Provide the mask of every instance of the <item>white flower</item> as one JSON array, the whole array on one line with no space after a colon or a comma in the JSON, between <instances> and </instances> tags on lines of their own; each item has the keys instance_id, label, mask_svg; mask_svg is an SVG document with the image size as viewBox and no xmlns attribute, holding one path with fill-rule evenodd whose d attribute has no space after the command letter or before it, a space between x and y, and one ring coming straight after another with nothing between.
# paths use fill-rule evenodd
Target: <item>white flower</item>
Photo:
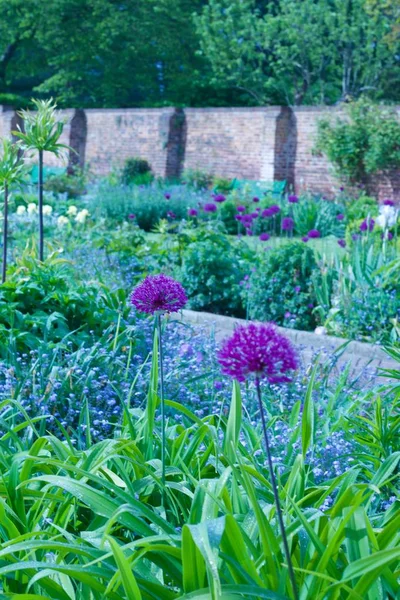
<instances>
[{"instance_id":1,"label":"white flower","mask_svg":"<svg viewBox=\"0 0 400 600\"><path fill-rule=\"evenodd\" d=\"M62 215L58 217L57 222L58 227L62 227L70 222L68 218L66 216L62 216Z\"/></svg>"},{"instance_id":2,"label":"white flower","mask_svg":"<svg viewBox=\"0 0 400 600\"><path fill-rule=\"evenodd\" d=\"M48 216L52 214L53 210L52 206L48 205L44 205L43 208L43 215L48 215Z\"/></svg>"},{"instance_id":3,"label":"white flower","mask_svg":"<svg viewBox=\"0 0 400 600\"><path fill-rule=\"evenodd\" d=\"M391 227L395 225L397 220L397 211L395 207L388 205L381 205L379 209L380 214L376 219L376 224L377 224L384 229Z\"/></svg>"},{"instance_id":4,"label":"white flower","mask_svg":"<svg viewBox=\"0 0 400 600\"><path fill-rule=\"evenodd\" d=\"M84 210L79 211L75 218L75 221L81 224L84 224L86 219L89 215L89 211L86 209L82 209Z\"/></svg>"},{"instance_id":5,"label":"white flower","mask_svg":"<svg viewBox=\"0 0 400 600\"><path fill-rule=\"evenodd\" d=\"M327 329L323 326L317 326L314 332L317 335L327 335Z\"/></svg>"},{"instance_id":6,"label":"white flower","mask_svg":"<svg viewBox=\"0 0 400 600\"><path fill-rule=\"evenodd\" d=\"M34 203L29 203L27 209L28 214L32 214L37 213L37 205Z\"/></svg>"},{"instance_id":7,"label":"white flower","mask_svg":"<svg viewBox=\"0 0 400 600\"><path fill-rule=\"evenodd\" d=\"M67 213L67 215L70 216L75 216L77 214L78 210L76 206L72 205L68 208Z\"/></svg>"},{"instance_id":8,"label":"white flower","mask_svg":"<svg viewBox=\"0 0 400 600\"><path fill-rule=\"evenodd\" d=\"M16 210L17 215L22 215L26 213L26 207L22 205L19 205L17 208L17 212Z\"/></svg>"}]
</instances>

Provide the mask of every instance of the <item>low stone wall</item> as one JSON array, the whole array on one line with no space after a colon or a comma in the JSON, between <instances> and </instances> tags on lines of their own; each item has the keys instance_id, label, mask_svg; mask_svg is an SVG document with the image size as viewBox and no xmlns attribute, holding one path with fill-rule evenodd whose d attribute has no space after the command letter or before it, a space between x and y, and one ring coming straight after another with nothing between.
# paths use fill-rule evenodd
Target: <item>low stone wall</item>
<instances>
[{"instance_id":1,"label":"low stone wall","mask_svg":"<svg viewBox=\"0 0 400 600\"><path fill-rule=\"evenodd\" d=\"M351 368L355 376L366 369L376 372L378 368L399 370L399 364L388 356L380 346L371 344L354 341L297 330L278 327L279 331L291 340L298 350L304 364L309 365L317 353L325 355L338 351L338 360L336 366L339 370L348 363L351 363ZM183 310L182 315L177 317L190 324L207 327L213 330L217 341L220 341L231 334L237 324L244 324L246 320L189 310ZM383 382L388 380L379 376L379 381Z\"/></svg>"}]
</instances>

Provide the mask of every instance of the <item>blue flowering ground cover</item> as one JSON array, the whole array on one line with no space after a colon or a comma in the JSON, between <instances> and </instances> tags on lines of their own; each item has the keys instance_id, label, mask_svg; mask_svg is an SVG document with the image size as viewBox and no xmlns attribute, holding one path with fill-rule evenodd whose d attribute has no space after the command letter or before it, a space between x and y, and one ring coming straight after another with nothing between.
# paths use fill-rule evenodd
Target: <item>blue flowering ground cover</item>
<instances>
[{"instance_id":1,"label":"blue flowering ground cover","mask_svg":"<svg viewBox=\"0 0 400 600\"><path fill-rule=\"evenodd\" d=\"M0 291L0 596L6 598L51 598L65 600L164 600L266 598L277 600L398 599L400 554L400 403L399 370L379 374L368 365L356 372L329 348L307 349L293 346L274 326L323 331L354 339L379 342L400 365L397 233L392 204L374 205L367 199L353 218L351 204L342 194L333 202L294 195L270 198L241 192L156 184L129 188L103 184L94 186L82 200L45 194L45 261L37 261L37 206L32 196L20 197L10 218L11 246L7 279ZM227 341L217 341L213 328L188 324L168 313L183 306L246 318L248 322ZM254 317L270 324L252 326Z\"/></svg>"}]
</instances>

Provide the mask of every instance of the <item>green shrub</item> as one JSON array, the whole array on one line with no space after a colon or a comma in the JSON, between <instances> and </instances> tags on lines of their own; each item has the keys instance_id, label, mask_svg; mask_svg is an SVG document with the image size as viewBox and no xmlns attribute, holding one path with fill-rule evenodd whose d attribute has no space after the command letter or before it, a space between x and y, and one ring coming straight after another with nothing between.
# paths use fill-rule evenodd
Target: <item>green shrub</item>
<instances>
[{"instance_id":1,"label":"green shrub","mask_svg":"<svg viewBox=\"0 0 400 600\"><path fill-rule=\"evenodd\" d=\"M182 255L182 265L179 276L189 298L189 307L196 310L202 310L216 313L243 316L244 312L241 300L239 284L245 273L244 266L241 260L240 253L223 234L207 232L200 232L198 239L188 244Z\"/></svg>"},{"instance_id":2,"label":"green shrub","mask_svg":"<svg viewBox=\"0 0 400 600\"><path fill-rule=\"evenodd\" d=\"M151 167L147 160L135 157L137 158L127 158L121 172L121 183L124 185L137 185L150 184L154 178Z\"/></svg>"},{"instance_id":3,"label":"green shrub","mask_svg":"<svg viewBox=\"0 0 400 600\"><path fill-rule=\"evenodd\" d=\"M212 185L213 179L212 175L203 171L199 169L186 169L182 175L182 181L188 185L195 188L200 189L207 189Z\"/></svg>"},{"instance_id":4,"label":"green shrub","mask_svg":"<svg viewBox=\"0 0 400 600\"><path fill-rule=\"evenodd\" d=\"M101 336L105 329L116 322L121 307L127 312L125 295L122 291L111 292L105 286L89 282L76 281L76 273L67 261L58 257L56 253L52 254L43 262L38 261L32 252L26 251L10 271L9 280L0 287L0 347L5 351L24 351L38 347L42 340L55 343L67 338L75 346L86 342L93 343L94 338Z\"/></svg>"},{"instance_id":5,"label":"green shrub","mask_svg":"<svg viewBox=\"0 0 400 600\"><path fill-rule=\"evenodd\" d=\"M87 178L85 173L81 170L75 170L74 174L63 173L65 174L51 176L44 182L44 190L57 194L67 194L68 198L78 198L86 193Z\"/></svg>"},{"instance_id":6,"label":"green shrub","mask_svg":"<svg viewBox=\"0 0 400 600\"><path fill-rule=\"evenodd\" d=\"M335 123L325 119L319 122L317 139L315 150L324 154L333 165L339 176L343 177L353 183L366 181L367 177L381 171L396 168L400 165L400 123L394 109L377 105L364 98L346 105L347 119L337 119Z\"/></svg>"},{"instance_id":7,"label":"green shrub","mask_svg":"<svg viewBox=\"0 0 400 600\"><path fill-rule=\"evenodd\" d=\"M292 328L306 330L313 330L317 323L313 310L316 304L316 299L312 283L312 278L316 268L316 262L313 250L303 243L294 242L288 244L265 253L255 271L249 279L248 290L241 293L249 298L249 312L250 318L263 321L269 321Z\"/></svg>"},{"instance_id":8,"label":"green shrub","mask_svg":"<svg viewBox=\"0 0 400 600\"><path fill-rule=\"evenodd\" d=\"M13 108L20 109L28 109L32 107L32 103L29 99L19 95L10 93L0 93L0 105L12 106Z\"/></svg>"},{"instance_id":9,"label":"green shrub","mask_svg":"<svg viewBox=\"0 0 400 600\"><path fill-rule=\"evenodd\" d=\"M373 217L377 215L379 210L378 204L375 198L369 196L363 195L355 200L347 203L345 212L348 222L368 217L368 215Z\"/></svg>"}]
</instances>

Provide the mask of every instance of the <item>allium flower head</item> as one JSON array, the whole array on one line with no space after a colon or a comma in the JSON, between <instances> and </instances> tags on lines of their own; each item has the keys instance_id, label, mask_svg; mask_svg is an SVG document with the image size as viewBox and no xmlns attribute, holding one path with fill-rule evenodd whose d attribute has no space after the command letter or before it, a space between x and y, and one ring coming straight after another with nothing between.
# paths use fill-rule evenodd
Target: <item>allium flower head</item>
<instances>
[{"instance_id":1,"label":"allium flower head","mask_svg":"<svg viewBox=\"0 0 400 600\"><path fill-rule=\"evenodd\" d=\"M187 297L184 289L181 284L172 278L163 274L148 275L133 291L130 300L137 310L150 314L158 312L165 312L169 313L181 310L185 305L187 301Z\"/></svg>"},{"instance_id":2,"label":"allium flower head","mask_svg":"<svg viewBox=\"0 0 400 600\"><path fill-rule=\"evenodd\" d=\"M218 359L223 373L240 381L245 381L249 376L254 375L260 378L265 378L271 383L276 383L290 381L290 371L297 369L298 363L296 353L290 341L284 336L280 334L272 324L266 323L257 324L251 323L236 328L232 336L224 342L218 355Z\"/></svg>"},{"instance_id":3,"label":"allium flower head","mask_svg":"<svg viewBox=\"0 0 400 600\"><path fill-rule=\"evenodd\" d=\"M267 218L272 217L274 213L273 212L270 207L266 209L264 209L261 214L262 217Z\"/></svg>"},{"instance_id":4,"label":"allium flower head","mask_svg":"<svg viewBox=\"0 0 400 600\"><path fill-rule=\"evenodd\" d=\"M305 243L307 243L309 241L309 237L308 236L304 236L300 239Z\"/></svg>"},{"instance_id":5,"label":"allium flower head","mask_svg":"<svg viewBox=\"0 0 400 600\"><path fill-rule=\"evenodd\" d=\"M371 232L374 228L375 223L374 219L369 219L369 222L366 218L361 224L360 227L360 231L364 232L365 231L369 231Z\"/></svg>"},{"instance_id":6,"label":"allium flower head","mask_svg":"<svg viewBox=\"0 0 400 600\"><path fill-rule=\"evenodd\" d=\"M242 220L242 216L240 214L236 214L234 218L238 221L241 221Z\"/></svg>"},{"instance_id":7,"label":"allium flower head","mask_svg":"<svg viewBox=\"0 0 400 600\"><path fill-rule=\"evenodd\" d=\"M385 199L383 202L384 205L386 206L390 206L394 207L395 205L394 201L389 199Z\"/></svg>"},{"instance_id":8,"label":"allium flower head","mask_svg":"<svg viewBox=\"0 0 400 600\"><path fill-rule=\"evenodd\" d=\"M283 231L292 231L294 227L294 220L290 217L286 217L282 219L282 223L281 226Z\"/></svg>"},{"instance_id":9,"label":"allium flower head","mask_svg":"<svg viewBox=\"0 0 400 600\"><path fill-rule=\"evenodd\" d=\"M265 233L261 233L261 235L259 237L260 241L268 241L270 239L270 235L269 234L264 232Z\"/></svg>"},{"instance_id":10,"label":"allium flower head","mask_svg":"<svg viewBox=\"0 0 400 600\"><path fill-rule=\"evenodd\" d=\"M194 217L198 215L198 211L197 210L193 208L189 208L188 211L188 215Z\"/></svg>"},{"instance_id":11,"label":"allium flower head","mask_svg":"<svg viewBox=\"0 0 400 600\"><path fill-rule=\"evenodd\" d=\"M307 235L308 235L309 238L313 239L320 238L321 236L321 234L319 230L313 229L309 231Z\"/></svg>"},{"instance_id":12,"label":"allium flower head","mask_svg":"<svg viewBox=\"0 0 400 600\"><path fill-rule=\"evenodd\" d=\"M297 195L289 195L288 198L289 203L298 203L298 199L299 200Z\"/></svg>"},{"instance_id":13,"label":"allium flower head","mask_svg":"<svg viewBox=\"0 0 400 600\"><path fill-rule=\"evenodd\" d=\"M223 203L226 199L226 197L222 194L218 194L214 195L214 201L218 203Z\"/></svg>"},{"instance_id":14,"label":"allium flower head","mask_svg":"<svg viewBox=\"0 0 400 600\"><path fill-rule=\"evenodd\" d=\"M132 213L128 215L128 217L130 220L134 220L136 218L135 214Z\"/></svg>"},{"instance_id":15,"label":"allium flower head","mask_svg":"<svg viewBox=\"0 0 400 600\"><path fill-rule=\"evenodd\" d=\"M257 203L261 201L260 200L258 197L253 197L253 202Z\"/></svg>"},{"instance_id":16,"label":"allium flower head","mask_svg":"<svg viewBox=\"0 0 400 600\"><path fill-rule=\"evenodd\" d=\"M338 242L337 242L340 247L345 248L346 246L346 241L343 239L338 239Z\"/></svg>"},{"instance_id":17,"label":"allium flower head","mask_svg":"<svg viewBox=\"0 0 400 600\"><path fill-rule=\"evenodd\" d=\"M242 205L238 205L240 206L237 206L237 211L240 212L245 212L246 208L246 207Z\"/></svg>"},{"instance_id":18,"label":"allium flower head","mask_svg":"<svg viewBox=\"0 0 400 600\"><path fill-rule=\"evenodd\" d=\"M279 206L275 204L269 207L272 212L272 215L278 214L280 211L281 210Z\"/></svg>"},{"instance_id":19,"label":"allium flower head","mask_svg":"<svg viewBox=\"0 0 400 600\"><path fill-rule=\"evenodd\" d=\"M345 220L344 219L345 217L343 213L338 213L340 214L336 215L336 219L339 221Z\"/></svg>"},{"instance_id":20,"label":"allium flower head","mask_svg":"<svg viewBox=\"0 0 400 600\"><path fill-rule=\"evenodd\" d=\"M171 198L171 194L169 193L165 193L164 195L165 199L169 200Z\"/></svg>"},{"instance_id":21,"label":"allium flower head","mask_svg":"<svg viewBox=\"0 0 400 600\"><path fill-rule=\"evenodd\" d=\"M217 208L216 204L212 203L206 203L203 208L204 211L207 212L211 213L212 212L216 212Z\"/></svg>"}]
</instances>

